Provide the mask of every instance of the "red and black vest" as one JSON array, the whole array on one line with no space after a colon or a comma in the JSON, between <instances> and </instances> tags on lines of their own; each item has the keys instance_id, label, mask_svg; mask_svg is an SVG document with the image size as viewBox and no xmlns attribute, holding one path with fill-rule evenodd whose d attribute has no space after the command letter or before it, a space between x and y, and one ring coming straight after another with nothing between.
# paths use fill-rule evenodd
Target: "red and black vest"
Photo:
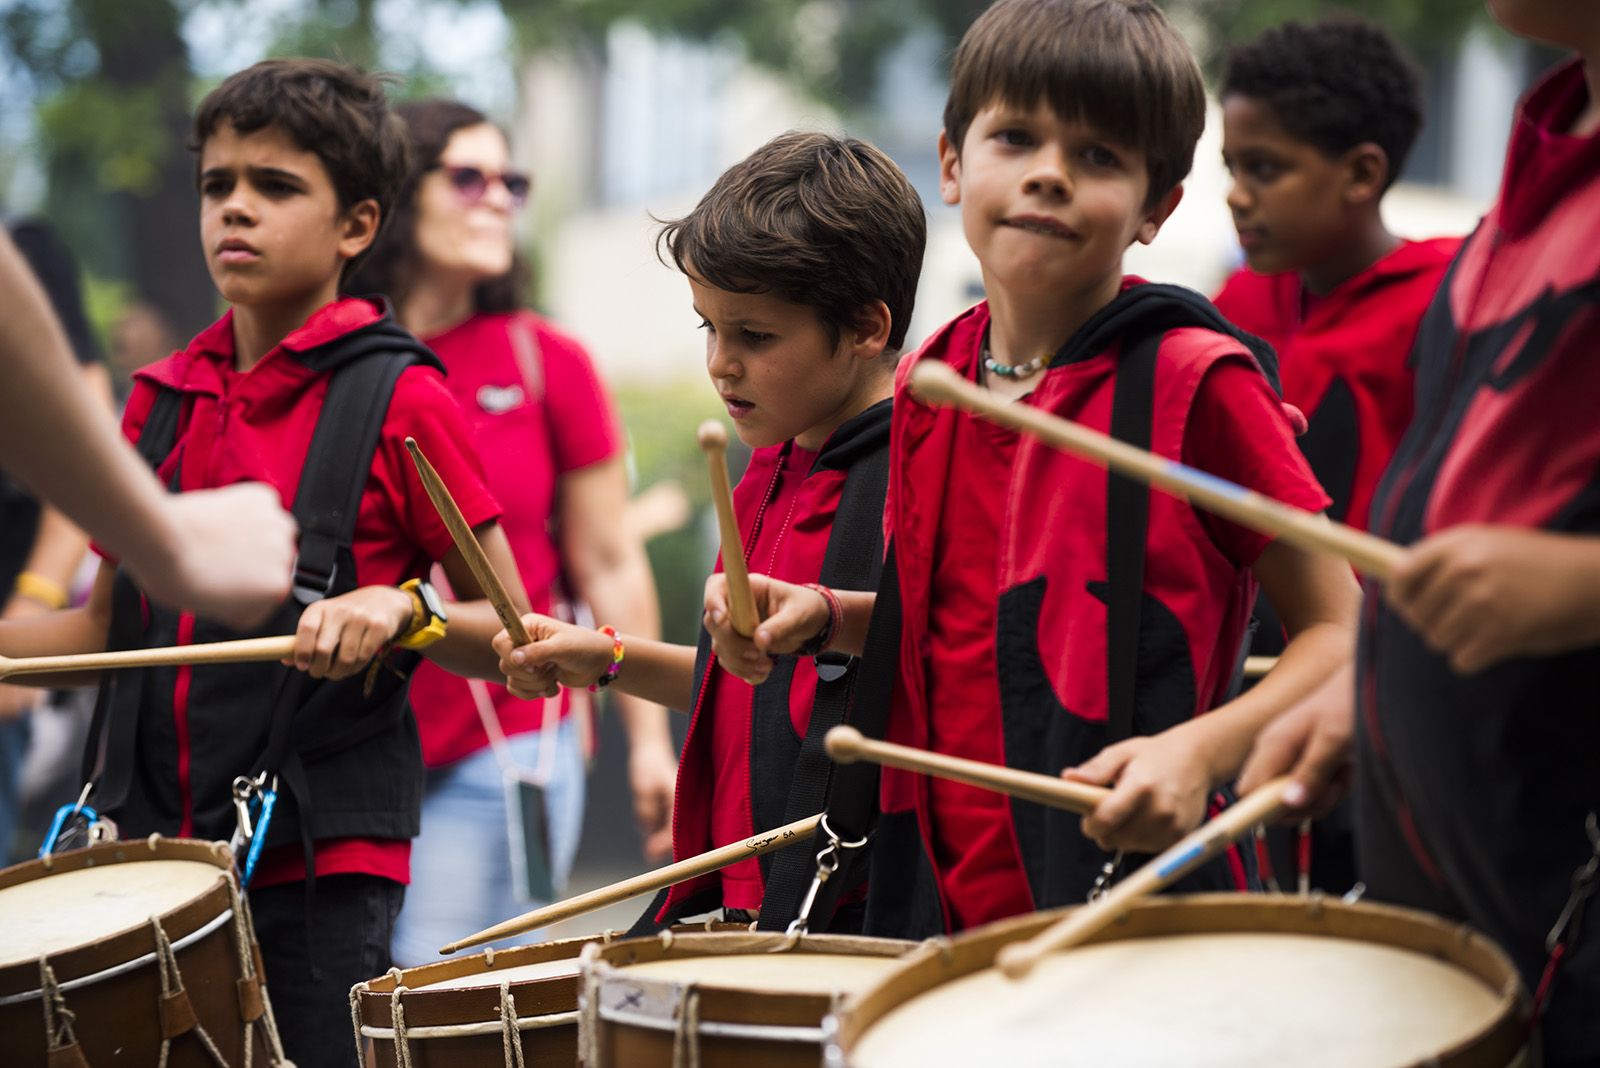
<instances>
[{"instance_id":1,"label":"red and black vest","mask_svg":"<svg viewBox=\"0 0 1600 1068\"><path fill-rule=\"evenodd\" d=\"M833 767L823 748L822 735L844 719L858 675L856 658L826 652L816 658L817 685L805 718L809 721L804 736L796 731L793 702L805 699L790 692L797 660L781 657L766 681L753 689L748 770L753 834L821 812L827 802ZM813 580L832 588L856 590L876 589L883 561L883 507L887 484L891 402L885 399L843 424L828 438L806 478L808 498L837 500L831 513L812 513L792 523L785 537L827 537L821 572ZM709 841L711 789L715 774L711 751L711 688L715 683L716 660L702 627L696 661L695 704L679 767L674 813L674 853L689 855L724 844ZM781 929L795 914L812 875L812 851L800 845L760 857L763 888L761 926ZM654 929L721 906L720 881L715 874L675 885L654 902L636 930ZM763 509L741 508L747 556ZM764 479L752 471L767 497L784 466L781 453ZM829 899L864 875L864 869L841 873ZM827 929L831 906L817 911L812 930Z\"/></svg>"},{"instance_id":2,"label":"red and black vest","mask_svg":"<svg viewBox=\"0 0 1600 1068\"><path fill-rule=\"evenodd\" d=\"M1001 524L996 645L1005 758L1009 766L1053 776L1129 734L1154 734L1212 708L1231 693L1256 587L1253 575L1222 556L1188 503L1121 478L1025 436L1020 439ZM1094 316L1059 351L1026 403L1181 460L1185 426L1205 372L1222 359L1254 360L1276 385L1276 362L1269 346L1232 328L1201 295L1177 287L1135 283ZM923 405L907 392L897 392L889 498L902 622L888 740L926 748L930 702L924 687L933 539L942 509L959 505L947 480L954 426L967 415ZM872 934L924 937L946 926L931 862L925 779L887 768L882 773L882 814L874 842L866 925ZM1079 831L1080 817L1012 798L1012 820L1035 906L1043 908L1082 902L1107 856ZM943 327L901 371L919 359L943 359L960 372L972 371L988 321L987 306L980 305ZM1252 878L1244 860L1232 853L1186 879L1185 888L1237 889Z\"/></svg>"},{"instance_id":3,"label":"red and black vest","mask_svg":"<svg viewBox=\"0 0 1600 1068\"><path fill-rule=\"evenodd\" d=\"M1581 66L1574 62L1531 94L1513 132L1501 201L1462 249L1425 320L1416 347L1417 414L1375 496L1372 531L1406 544L1459 524L1492 522L1595 537L1600 527L1600 136L1581 140L1559 134L1586 100ZM1512 660L1464 678L1412 632L1369 585L1357 653L1358 868L1373 895L1467 921L1507 949L1531 990L1538 985L1548 954L1544 941L1568 899L1573 873L1592 855L1584 819L1600 809L1600 648ZM1600 936L1592 913L1560 966L1545 1017L1545 1055L1566 1064L1600 1058Z\"/></svg>"},{"instance_id":4,"label":"red and black vest","mask_svg":"<svg viewBox=\"0 0 1600 1068\"><path fill-rule=\"evenodd\" d=\"M180 739L174 711L177 669L155 668L106 674L85 754L85 779L92 777L105 735L104 758L91 799L129 835L178 834L185 806L177 761L187 760L193 835L226 841L234 831L233 779L266 770L283 776L266 846L303 844L330 838L411 838L419 832L423 772L416 724L406 699L407 680L417 655L395 653L389 659L395 670L378 670L370 695L362 692L366 672L342 681L317 680L277 663L195 666L188 675L186 735ZM260 629L248 635L200 618L182 640L190 644L293 632L305 604L359 587L351 547L357 509L396 379L407 367L422 363L442 369L433 354L388 316L317 348L289 355L331 378L293 502L300 538L293 594ZM183 617L145 598L124 572L115 582L108 648L144 648L178 644ZM184 445L181 433L192 397L166 386L156 401L136 447L154 467Z\"/></svg>"}]
</instances>

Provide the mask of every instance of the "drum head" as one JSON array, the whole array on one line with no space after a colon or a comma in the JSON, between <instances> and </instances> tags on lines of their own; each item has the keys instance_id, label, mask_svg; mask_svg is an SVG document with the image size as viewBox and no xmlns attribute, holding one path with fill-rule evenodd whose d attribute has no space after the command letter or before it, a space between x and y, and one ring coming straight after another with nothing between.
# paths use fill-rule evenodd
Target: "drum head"
<instances>
[{"instance_id":1,"label":"drum head","mask_svg":"<svg viewBox=\"0 0 1600 1068\"><path fill-rule=\"evenodd\" d=\"M1202 898L1206 915L1185 916L1182 898L1148 903L1092 944L1045 958L1024 980L1012 981L985 964L1000 946L1043 930L1048 920L1032 916L997 936L980 931L958 940L947 958L931 951L895 976L857 1003L878 1002L843 1029L852 1034L846 1061L855 1067L969 1065L987 1057L1013 1068L1029 1065L1404 1065L1424 1063L1477 1048L1503 1023L1514 1023L1518 984L1510 964L1481 938L1427 916L1399 910L1232 896ZM886 997L884 988L898 982L905 998ZM1481 1063L1506 1063L1510 1055L1502 1050Z\"/></svg>"}]
</instances>

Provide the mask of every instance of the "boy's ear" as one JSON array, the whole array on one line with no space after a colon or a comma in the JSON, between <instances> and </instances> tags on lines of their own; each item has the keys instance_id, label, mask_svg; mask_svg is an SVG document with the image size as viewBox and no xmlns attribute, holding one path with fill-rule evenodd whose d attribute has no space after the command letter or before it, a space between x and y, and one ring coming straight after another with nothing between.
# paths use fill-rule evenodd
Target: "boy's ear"
<instances>
[{"instance_id":1,"label":"boy's ear","mask_svg":"<svg viewBox=\"0 0 1600 1068\"><path fill-rule=\"evenodd\" d=\"M1184 186L1180 183L1161 199L1145 216L1135 236L1139 243L1148 245L1153 241L1166 221L1182 200L1184 193Z\"/></svg>"},{"instance_id":2,"label":"boy's ear","mask_svg":"<svg viewBox=\"0 0 1600 1068\"><path fill-rule=\"evenodd\" d=\"M343 233L340 240L339 250L344 259L348 260L360 255L370 247L378 231L381 214L381 210L377 201L370 198L354 204L342 217Z\"/></svg>"},{"instance_id":3,"label":"boy's ear","mask_svg":"<svg viewBox=\"0 0 1600 1068\"><path fill-rule=\"evenodd\" d=\"M888 345L892 324L892 314L886 303L880 299L862 306L852 324L844 333L843 340L853 358L874 359L881 355Z\"/></svg>"},{"instance_id":4,"label":"boy's ear","mask_svg":"<svg viewBox=\"0 0 1600 1068\"><path fill-rule=\"evenodd\" d=\"M958 149L950 140L946 132L941 130L938 137L937 148L940 165L940 192L942 201L949 205L957 205L960 200L960 159Z\"/></svg>"},{"instance_id":5,"label":"boy's ear","mask_svg":"<svg viewBox=\"0 0 1600 1068\"><path fill-rule=\"evenodd\" d=\"M1362 204L1376 201L1384 191L1390 178L1390 165L1385 150L1373 142L1364 142L1349 150L1343 159L1346 183L1345 200L1352 204Z\"/></svg>"}]
</instances>

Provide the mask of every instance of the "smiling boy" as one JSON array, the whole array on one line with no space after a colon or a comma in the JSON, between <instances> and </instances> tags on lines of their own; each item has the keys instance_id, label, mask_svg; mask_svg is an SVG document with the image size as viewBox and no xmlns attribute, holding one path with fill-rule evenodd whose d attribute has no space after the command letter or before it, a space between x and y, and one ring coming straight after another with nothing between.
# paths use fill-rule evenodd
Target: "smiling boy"
<instances>
[{"instance_id":1,"label":"smiling boy","mask_svg":"<svg viewBox=\"0 0 1600 1068\"><path fill-rule=\"evenodd\" d=\"M420 650L452 671L496 675L490 639L500 624L482 597L443 609L421 578L440 560L455 590L478 597L480 590L417 479L404 442L413 437L441 474L517 598L522 592L463 421L431 355L378 304L338 296L341 277L372 242L404 172L405 150L377 81L346 66L315 60L273 60L230 77L202 102L194 123L202 246L213 281L231 308L182 351L137 373L123 429L168 484L187 491L255 480L273 486L301 524L294 593L258 633L294 633L294 665L245 664L128 671L106 678L100 698L105 728L88 743L90 770L103 734L108 742L88 800L132 838L154 833L226 840L235 832L234 777L248 775L279 794L249 886L249 900L286 1052L300 1066L353 1064L347 997L350 985L385 971L391 930L408 875L410 839L418 832L422 772L416 725L406 701L406 680ZM159 608L107 559L85 608L6 627L0 642L24 655L207 642L240 636L213 620Z\"/></svg>"},{"instance_id":2,"label":"smiling boy","mask_svg":"<svg viewBox=\"0 0 1600 1068\"><path fill-rule=\"evenodd\" d=\"M988 300L950 322L902 365L892 433L889 513L903 610L889 738L944 753L1115 786L1112 795L1083 821L964 785L885 769L869 894L869 933L914 936L958 930L1034 909L1081 902L1109 854L1102 849L1156 850L1199 822L1234 773L1257 729L1347 658L1355 588L1347 568L1209 517L1166 495L1123 486L1100 469L970 415L924 406L902 384L916 361L941 360L990 392L1121 436L1308 510L1328 503L1294 446L1290 419L1252 350L1198 295L1122 275L1122 256L1132 241L1151 242L1178 202L1205 114L1199 70L1185 42L1149 0L1001 0L974 22L957 50L939 146L942 197L960 208L964 233L980 264ZM722 661L752 675L828 617L828 604L816 591L755 577L770 614L750 643L730 631L720 590L709 612ZM1257 581L1282 611L1294 637L1277 670L1250 693L1224 705ZM872 595L839 594L846 618L834 647L858 653ZM1219 862L1192 876L1189 886L1239 887L1245 870Z\"/></svg>"},{"instance_id":3,"label":"smiling boy","mask_svg":"<svg viewBox=\"0 0 1600 1068\"><path fill-rule=\"evenodd\" d=\"M906 336L926 237L921 201L892 160L862 141L792 132L775 139L723 174L692 212L666 225L660 240L686 278L705 339L706 368L743 442L755 451L733 495L747 566L799 583L822 582L858 591L875 588L882 557L882 522L894 362ZM827 779L819 732L841 717L856 677L846 657L813 661L821 646L787 659L759 679L742 680L721 669L703 633L699 650L589 631L530 615L535 644L513 651L505 634L497 638L513 693L540 694L552 669L566 685L607 684L693 714L679 769L672 844L680 859L814 813L824 800L801 787L803 765ZM760 913L764 926L793 916L800 902L790 872L770 882L771 865L752 859L670 889L651 909L652 924L717 908ZM834 922L860 925L859 910Z\"/></svg>"}]
</instances>

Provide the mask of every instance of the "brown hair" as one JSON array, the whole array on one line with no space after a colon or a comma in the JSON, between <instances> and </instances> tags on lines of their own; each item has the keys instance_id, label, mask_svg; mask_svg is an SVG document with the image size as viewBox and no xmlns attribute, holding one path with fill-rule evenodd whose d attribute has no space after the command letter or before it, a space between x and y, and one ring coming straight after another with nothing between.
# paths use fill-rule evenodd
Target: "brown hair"
<instances>
[{"instance_id":1,"label":"brown hair","mask_svg":"<svg viewBox=\"0 0 1600 1068\"><path fill-rule=\"evenodd\" d=\"M863 308L881 299L891 311L889 350L902 347L913 308L926 239L926 219L921 201L901 170L878 149L862 141L819 133L789 132L775 138L723 173L688 216L665 223L657 239L658 256L664 247L680 270L716 288L738 293L772 293L785 300L814 309L836 345L842 331L856 321Z\"/></svg>"},{"instance_id":2,"label":"brown hair","mask_svg":"<svg viewBox=\"0 0 1600 1068\"><path fill-rule=\"evenodd\" d=\"M204 98L195 116L189 148L198 155L221 122L227 122L244 135L276 125L303 150L315 154L326 168L343 211L368 198L378 202L380 234L391 213L409 162L404 135L388 106L383 78L326 59L267 59L231 76ZM357 257L344 267L346 277L362 257Z\"/></svg>"},{"instance_id":3,"label":"brown hair","mask_svg":"<svg viewBox=\"0 0 1600 1068\"><path fill-rule=\"evenodd\" d=\"M416 240L418 188L425 175L436 168L451 138L460 130L489 123L488 117L473 107L450 100L434 99L400 104L394 110L401 121L410 145L411 167L402 185L390 224L379 237L361 271L351 279L349 290L359 293L387 295L397 308L402 307L424 268ZM531 285L530 271L520 252L515 251L509 272L476 285L473 295L474 311L482 313L510 312L520 307Z\"/></svg>"},{"instance_id":4,"label":"brown hair","mask_svg":"<svg viewBox=\"0 0 1600 1068\"><path fill-rule=\"evenodd\" d=\"M1043 101L1063 120L1084 122L1112 139L1145 152L1150 186L1146 209L1153 206L1187 176L1205 120L1204 87L1199 67L1189 46L1153 0L999 0L968 28L954 55L944 121L945 134L957 153L976 113L997 103L1026 108Z\"/></svg>"}]
</instances>

